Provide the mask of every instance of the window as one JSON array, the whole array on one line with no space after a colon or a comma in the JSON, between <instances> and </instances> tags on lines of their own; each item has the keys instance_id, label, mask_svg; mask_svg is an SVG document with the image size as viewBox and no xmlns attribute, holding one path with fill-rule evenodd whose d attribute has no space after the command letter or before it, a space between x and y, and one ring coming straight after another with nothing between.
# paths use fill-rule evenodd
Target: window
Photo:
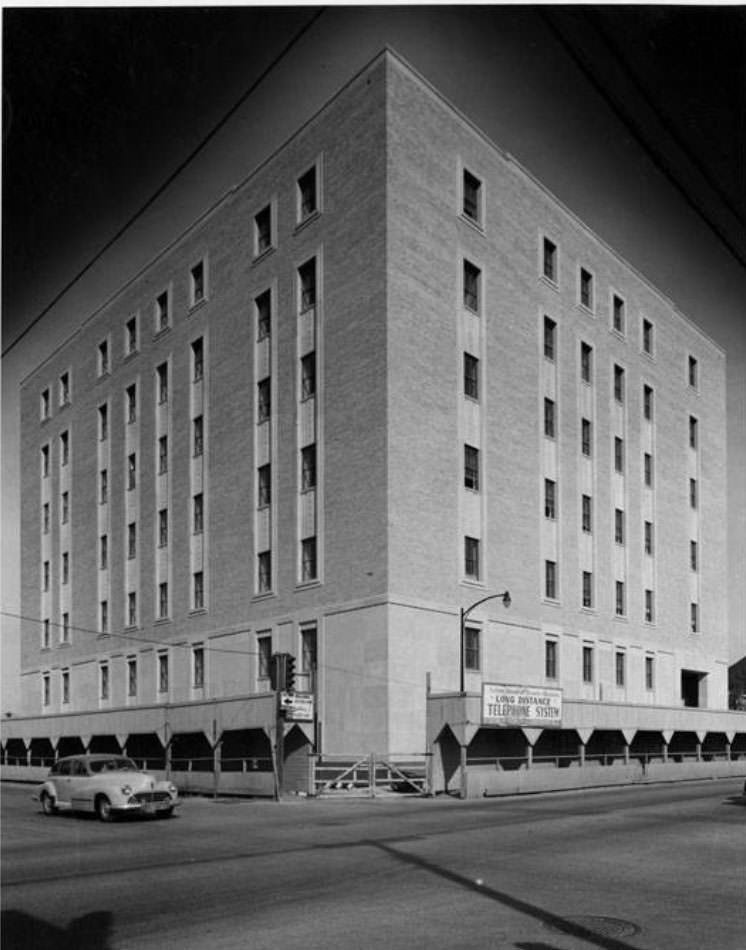
<instances>
[{"instance_id":1,"label":"window","mask_svg":"<svg viewBox=\"0 0 746 950\"><path fill-rule=\"evenodd\" d=\"M623 687L625 684L625 675L626 657L625 653L621 651L617 651L615 654L615 679L617 687Z\"/></svg>"},{"instance_id":2,"label":"window","mask_svg":"<svg viewBox=\"0 0 746 950\"><path fill-rule=\"evenodd\" d=\"M44 445L41 449L41 473L43 479L49 476L49 464L50 454L49 445Z\"/></svg>"},{"instance_id":3,"label":"window","mask_svg":"<svg viewBox=\"0 0 746 950\"><path fill-rule=\"evenodd\" d=\"M100 536L100 557L99 561L101 570L107 570L108 566L108 535L104 534Z\"/></svg>"},{"instance_id":4,"label":"window","mask_svg":"<svg viewBox=\"0 0 746 950\"><path fill-rule=\"evenodd\" d=\"M472 579L478 580L480 575L479 540L468 536L465 539L465 576Z\"/></svg>"},{"instance_id":5,"label":"window","mask_svg":"<svg viewBox=\"0 0 746 950\"><path fill-rule=\"evenodd\" d=\"M192 663L193 685L193 689L200 689L204 688L205 682L205 653L203 645L195 645L192 651Z\"/></svg>"},{"instance_id":6,"label":"window","mask_svg":"<svg viewBox=\"0 0 746 950\"><path fill-rule=\"evenodd\" d=\"M584 456L590 457L592 453L592 422L584 417L581 421L581 451Z\"/></svg>"},{"instance_id":7,"label":"window","mask_svg":"<svg viewBox=\"0 0 746 950\"><path fill-rule=\"evenodd\" d=\"M315 352L311 352L302 358L300 363L301 373L300 399L305 400L314 397L316 392L316 356Z\"/></svg>"},{"instance_id":8,"label":"window","mask_svg":"<svg viewBox=\"0 0 746 950\"><path fill-rule=\"evenodd\" d=\"M257 589L259 593L265 593L271 591L272 587L271 568L271 551L265 551L258 554L257 563Z\"/></svg>"},{"instance_id":9,"label":"window","mask_svg":"<svg viewBox=\"0 0 746 950\"><path fill-rule=\"evenodd\" d=\"M555 481L549 479L545 479L544 484L544 495L545 517L552 520L556 519L556 485Z\"/></svg>"},{"instance_id":10,"label":"window","mask_svg":"<svg viewBox=\"0 0 746 950\"><path fill-rule=\"evenodd\" d=\"M692 449L697 449L698 441L698 421L695 417L691 416L689 418L689 444Z\"/></svg>"},{"instance_id":11,"label":"window","mask_svg":"<svg viewBox=\"0 0 746 950\"><path fill-rule=\"evenodd\" d=\"M543 242L543 250L542 271L543 275L546 279L555 283L557 282L557 246L550 240L544 237Z\"/></svg>"},{"instance_id":12,"label":"window","mask_svg":"<svg viewBox=\"0 0 746 950\"><path fill-rule=\"evenodd\" d=\"M99 439L104 442L108 437L108 406L105 404L98 408L99 425Z\"/></svg>"},{"instance_id":13,"label":"window","mask_svg":"<svg viewBox=\"0 0 746 950\"><path fill-rule=\"evenodd\" d=\"M650 656L645 656L645 688L651 691L654 687L654 658Z\"/></svg>"},{"instance_id":14,"label":"window","mask_svg":"<svg viewBox=\"0 0 746 950\"><path fill-rule=\"evenodd\" d=\"M463 363L463 377L464 395L469 398L479 400L479 360L471 354L465 352Z\"/></svg>"},{"instance_id":15,"label":"window","mask_svg":"<svg viewBox=\"0 0 746 950\"><path fill-rule=\"evenodd\" d=\"M652 388L648 385L643 385L643 415L646 420L651 421L653 416L653 405L654 393Z\"/></svg>"},{"instance_id":16,"label":"window","mask_svg":"<svg viewBox=\"0 0 746 950\"><path fill-rule=\"evenodd\" d=\"M545 597L552 600L557 599L557 566L556 562L549 560L545 560Z\"/></svg>"},{"instance_id":17,"label":"window","mask_svg":"<svg viewBox=\"0 0 746 950\"><path fill-rule=\"evenodd\" d=\"M61 523L64 524L68 522L69 518L69 491L65 491L61 493Z\"/></svg>"},{"instance_id":18,"label":"window","mask_svg":"<svg viewBox=\"0 0 746 950\"><path fill-rule=\"evenodd\" d=\"M108 471L104 469L99 472L99 492L100 504L106 504L108 499Z\"/></svg>"},{"instance_id":19,"label":"window","mask_svg":"<svg viewBox=\"0 0 746 950\"><path fill-rule=\"evenodd\" d=\"M646 623L653 623L655 618L654 599L654 592L649 589L645 589L644 594L644 618Z\"/></svg>"},{"instance_id":20,"label":"window","mask_svg":"<svg viewBox=\"0 0 746 950\"><path fill-rule=\"evenodd\" d=\"M42 702L45 707L50 705L51 699L51 687L50 676L48 673L44 673L42 677Z\"/></svg>"},{"instance_id":21,"label":"window","mask_svg":"<svg viewBox=\"0 0 746 950\"><path fill-rule=\"evenodd\" d=\"M462 211L465 217L477 224L481 224L481 181L464 168L463 173L463 196Z\"/></svg>"},{"instance_id":22,"label":"window","mask_svg":"<svg viewBox=\"0 0 746 950\"><path fill-rule=\"evenodd\" d=\"M69 670L62 670L61 677L61 684L62 702L64 706L70 703L70 674Z\"/></svg>"},{"instance_id":23,"label":"window","mask_svg":"<svg viewBox=\"0 0 746 950\"><path fill-rule=\"evenodd\" d=\"M137 531L135 522L131 522L128 525L127 537L128 535L128 559L135 559L137 551Z\"/></svg>"},{"instance_id":24,"label":"window","mask_svg":"<svg viewBox=\"0 0 746 950\"><path fill-rule=\"evenodd\" d=\"M464 484L465 488L475 491L479 491L479 450L469 445L464 445Z\"/></svg>"},{"instance_id":25,"label":"window","mask_svg":"<svg viewBox=\"0 0 746 950\"><path fill-rule=\"evenodd\" d=\"M267 680L270 676L272 646L271 645L271 636L265 635L259 635L257 639L258 669L258 678Z\"/></svg>"},{"instance_id":26,"label":"window","mask_svg":"<svg viewBox=\"0 0 746 950\"><path fill-rule=\"evenodd\" d=\"M101 701L107 701L109 698L109 667L107 663L102 663L99 668L99 683L100 691L99 693Z\"/></svg>"},{"instance_id":27,"label":"window","mask_svg":"<svg viewBox=\"0 0 746 950\"><path fill-rule=\"evenodd\" d=\"M312 444L301 449L301 491L306 491L315 488L317 475L316 470L316 445Z\"/></svg>"},{"instance_id":28,"label":"window","mask_svg":"<svg viewBox=\"0 0 746 950\"><path fill-rule=\"evenodd\" d=\"M625 536L625 522L624 511L620 509L615 509L615 542L618 544L623 545Z\"/></svg>"},{"instance_id":29,"label":"window","mask_svg":"<svg viewBox=\"0 0 746 950\"><path fill-rule=\"evenodd\" d=\"M544 435L550 438L555 438L555 405L554 401L548 398L544 398Z\"/></svg>"},{"instance_id":30,"label":"window","mask_svg":"<svg viewBox=\"0 0 746 950\"><path fill-rule=\"evenodd\" d=\"M316 167L314 166L307 171L299 178L297 183L298 191L298 219L300 223L318 210L317 205L317 190Z\"/></svg>"},{"instance_id":31,"label":"window","mask_svg":"<svg viewBox=\"0 0 746 950\"><path fill-rule=\"evenodd\" d=\"M317 546L315 536L301 540L301 578L302 582L309 582L317 579Z\"/></svg>"},{"instance_id":32,"label":"window","mask_svg":"<svg viewBox=\"0 0 746 950\"><path fill-rule=\"evenodd\" d=\"M255 298L255 306L257 333L257 341L260 341L270 336L271 330L271 291L267 290Z\"/></svg>"},{"instance_id":33,"label":"window","mask_svg":"<svg viewBox=\"0 0 746 950\"><path fill-rule=\"evenodd\" d=\"M66 372L59 377L59 399L60 407L64 407L70 404L70 391L69 374Z\"/></svg>"},{"instance_id":34,"label":"window","mask_svg":"<svg viewBox=\"0 0 746 950\"><path fill-rule=\"evenodd\" d=\"M70 443L68 431L66 431L60 434L60 464L63 466L67 465L69 461L69 447Z\"/></svg>"},{"instance_id":35,"label":"window","mask_svg":"<svg viewBox=\"0 0 746 950\"><path fill-rule=\"evenodd\" d=\"M592 533L592 501L591 496L585 495L582 495L581 518L582 531L586 533Z\"/></svg>"},{"instance_id":36,"label":"window","mask_svg":"<svg viewBox=\"0 0 746 950\"><path fill-rule=\"evenodd\" d=\"M136 464L136 454L133 453L128 456L128 490L133 490L136 486L137 467Z\"/></svg>"},{"instance_id":37,"label":"window","mask_svg":"<svg viewBox=\"0 0 746 950\"><path fill-rule=\"evenodd\" d=\"M61 556L61 583L64 585L68 584L69 580L69 552L63 552Z\"/></svg>"},{"instance_id":38,"label":"window","mask_svg":"<svg viewBox=\"0 0 746 950\"><path fill-rule=\"evenodd\" d=\"M41 392L40 406L40 413L42 421L50 419L51 409L50 392L48 388Z\"/></svg>"},{"instance_id":39,"label":"window","mask_svg":"<svg viewBox=\"0 0 746 950\"><path fill-rule=\"evenodd\" d=\"M690 507L693 509L697 509L698 505L698 486L696 478L689 478L689 493Z\"/></svg>"},{"instance_id":40,"label":"window","mask_svg":"<svg viewBox=\"0 0 746 950\"><path fill-rule=\"evenodd\" d=\"M137 394L136 385L132 383L126 390L127 416L127 420L130 424L135 422L137 417Z\"/></svg>"},{"instance_id":41,"label":"window","mask_svg":"<svg viewBox=\"0 0 746 950\"><path fill-rule=\"evenodd\" d=\"M198 571L193 574L193 609L198 610L204 608L204 576L202 571Z\"/></svg>"},{"instance_id":42,"label":"window","mask_svg":"<svg viewBox=\"0 0 746 950\"><path fill-rule=\"evenodd\" d=\"M593 581L591 572L583 571L582 574L582 604L584 608L593 608Z\"/></svg>"},{"instance_id":43,"label":"window","mask_svg":"<svg viewBox=\"0 0 746 950\"><path fill-rule=\"evenodd\" d=\"M137 695L137 659L133 657L129 657L127 660L127 694L129 697L133 697Z\"/></svg>"},{"instance_id":44,"label":"window","mask_svg":"<svg viewBox=\"0 0 746 950\"><path fill-rule=\"evenodd\" d=\"M257 423L261 424L268 421L271 415L271 398L270 377L266 377L257 383Z\"/></svg>"},{"instance_id":45,"label":"window","mask_svg":"<svg viewBox=\"0 0 746 950\"><path fill-rule=\"evenodd\" d=\"M556 338L556 322L546 315L544 317L544 337L543 341L544 351L544 357L553 362L555 358Z\"/></svg>"},{"instance_id":46,"label":"window","mask_svg":"<svg viewBox=\"0 0 746 950\"><path fill-rule=\"evenodd\" d=\"M690 567L693 572L698 572L698 543L694 540L690 540Z\"/></svg>"},{"instance_id":47,"label":"window","mask_svg":"<svg viewBox=\"0 0 746 950\"><path fill-rule=\"evenodd\" d=\"M255 256L261 255L272 246L272 223L271 206L267 205L254 216L254 228Z\"/></svg>"},{"instance_id":48,"label":"window","mask_svg":"<svg viewBox=\"0 0 746 950\"><path fill-rule=\"evenodd\" d=\"M466 627L464 633L464 664L466 670L479 671L480 667L480 629L473 627Z\"/></svg>"},{"instance_id":49,"label":"window","mask_svg":"<svg viewBox=\"0 0 746 950\"><path fill-rule=\"evenodd\" d=\"M624 369L616 364L614 366L614 397L617 402L622 403L624 402Z\"/></svg>"},{"instance_id":50,"label":"window","mask_svg":"<svg viewBox=\"0 0 746 950\"><path fill-rule=\"evenodd\" d=\"M625 331L625 301L615 293L612 298L612 325L614 330L623 335Z\"/></svg>"},{"instance_id":51,"label":"window","mask_svg":"<svg viewBox=\"0 0 746 950\"><path fill-rule=\"evenodd\" d=\"M100 626L100 632L104 634L108 633L109 628L108 613L108 601L104 600L100 602L99 616Z\"/></svg>"},{"instance_id":52,"label":"window","mask_svg":"<svg viewBox=\"0 0 746 950\"><path fill-rule=\"evenodd\" d=\"M191 305L195 306L205 300L205 266L203 261L200 261L191 268L190 275L190 293Z\"/></svg>"},{"instance_id":53,"label":"window","mask_svg":"<svg viewBox=\"0 0 746 950\"><path fill-rule=\"evenodd\" d=\"M161 475L167 473L168 469L168 437L164 435L159 438L158 449L159 460L158 473Z\"/></svg>"},{"instance_id":54,"label":"window","mask_svg":"<svg viewBox=\"0 0 746 950\"><path fill-rule=\"evenodd\" d=\"M169 669L168 656L165 652L158 654L158 691L161 693L167 693L169 688Z\"/></svg>"},{"instance_id":55,"label":"window","mask_svg":"<svg viewBox=\"0 0 746 950\"><path fill-rule=\"evenodd\" d=\"M648 320L643 317L642 324L642 348L644 353L651 356L653 353L654 338L653 333L653 324Z\"/></svg>"},{"instance_id":56,"label":"window","mask_svg":"<svg viewBox=\"0 0 746 950\"><path fill-rule=\"evenodd\" d=\"M160 547L165 547L168 543L169 529L168 508L159 509L158 516L158 543Z\"/></svg>"},{"instance_id":57,"label":"window","mask_svg":"<svg viewBox=\"0 0 746 950\"><path fill-rule=\"evenodd\" d=\"M168 618L169 612L168 582L161 582L159 585L159 619L164 619Z\"/></svg>"},{"instance_id":58,"label":"window","mask_svg":"<svg viewBox=\"0 0 746 950\"><path fill-rule=\"evenodd\" d=\"M104 340L98 345L98 375L101 376L106 375L109 371L109 354L108 341Z\"/></svg>"},{"instance_id":59,"label":"window","mask_svg":"<svg viewBox=\"0 0 746 950\"><path fill-rule=\"evenodd\" d=\"M43 591L49 591L50 587L50 562L47 560L43 562L42 577L42 585Z\"/></svg>"},{"instance_id":60,"label":"window","mask_svg":"<svg viewBox=\"0 0 746 950\"><path fill-rule=\"evenodd\" d=\"M70 634L69 613L63 611L62 616L62 621L61 642L65 644L70 644Z\"/></svg>"},{"instance_id":61,"label":"window","mask_svg":"<svg viewBox=\"0 0 746 950\"><path fill-rule=\"evenodd\" d=\"M163 363L157 367L157 380L158 400L159 404L163 404L167 402L168 398L168 363Z\"/></svg>"},{"instance_id":62,"label":"window","mask_svg":"<svg viewBox=\"0 0 746 950\"><path fill-rule=\"evenodd\" d=\"M654 552L654 530L652 522L648 521L644 521L644 550L645 554L652 555Z\"/></svg>"},{"instance_id":63,"label":"window","mask_svg":"<svg viewBox=\"0 0 746 950\"><path fill-rule=\"evenodd\" d=\"M48 534L50 526L50 506L48 502L43 504L42 513L42 530L43 534Z\"/></svg>"},{"instance_id":64,"label":"window","mask_svg":"<svg viewBox=\"0 0 746 950\"><path fill-rule=\"evenodd\" d=\"M317 668L317 628L314 626L305 628L301 630L301 672L308 674L314 674Z\"/></svg>"},{"instance_id":65,"label":"window","mask_svg":"<svg viewBox=\"0 0 746 950\"><path fill-rule=\"evenodd\" d=\"M168 291L163 291L156 299L156 331L159 332L168 328L170 319L169 308L169 295Z\"/></svg>"},{"instance_id":66,"label":"window","mask_svg":"<svg viewBox=\"0 0 746 950\"><path fill-rule=\"evenodd\" d=\"M466 308L476 313L479 313L480 293L480 270L474 265L467 260L463 260L463 303Z\"/></svg>"},{"instance_id":67,"label":"window","mask_svg":"<svg viewBox=\"0 0 746 950\"><path fill-rule=\"evenodd\" d=\"M615 587L615 614L618 616L625 616L625 586L623 581L618 581L617 579Z\"/></svg>"},{"instance_id":68,"label":"window","mask_svg":"<svg viewBox=\"0 0 746 950\"><path fill-rule=\"evenodd\" d=\"M580 268L580 304L590 310L593 310L593 278L590 272L584 268Z\"/></svg>"},{"instance_id":69,"label":"window","mask_svg":"<svg viewBox=\"0 0 746 950\"><path fill-rule=\"evenodd\" d=\"M690 624L691 632L698 632L699 628L699 609L697 603L690 603Z\"/></svg>"},{"instance_id":70,"label":"window","mask_svg":"<svg viewBox=\"0 0 746 950\"><path fill-rule=\"evenodd\" d=\"M202 493L196 493L193 498L193 534L202 534L204 529L204 501Z\"/></svg>"},{"instance_id":71,"label":"window","mask_svg":"<svg viewBox=\"0 0 746 950\"><path fill-rule=\"evenodd\" d=\"M582 648L582 675L584 683L593 683L593 647L585 644Z\"/></svg>"},{"instance_id":72,"label":"window","mask_svg":"<svg viewBox=\"0 0 746 950\"><path fill-rule=\"evenodd\" d=\"M593 351L592 346L581 340L580 348L581 370L581 380L589 384L592 382L592 373Z\"/></svg>"},{"instance_id":73,"label":"window","mask_svg":"<svg viewBox=\"0 0 746 950\"><path fill-rule=\"evenodd\" d=\"M644 453L643 467L644 483L646 487L652 487L653 481L653 463L652 456L648 453Z\"/></svg>"},{"instance_id":74,"label":"window","mask_svg":"<svg viewBox=\"0 0 746 950\"><path fill-rule=\"evenodd\" d=\"M193 457L201 457L203 453L203 436L204 434L203 419L201 415L194 418L193 423Z\"/></svg>"},{"instance_id":75,"label":"window","mask_svg":"<svg viewBox=\"0 0 746 950\"><path fill-rule=\"evenodd\" d=\"M545 640L545 678L554 680L557 679L558 669L558 658L557 641L553 640Z\"/></svg>"},{"instance_id":76,"label":"window","mask_svg":"<svg viewBox=\"0 0 746 950\"><path fill-rule=\"evenodd\" d=\"M137 332L137 318L134 316L128 320L126 326L126 349L127 355L131 355L137 352L138 347Z\"/></svg>"},{"instance_id":77,"label":"window","mask_svg":"<svg viewBox=\"0 0 746 950\"><path fill-rule=\"evenodd\" d=\"M614 464L616 472L623 474L624 470L624 444L623 439L619 437L615 437L614 442Z\"/></svg>"},{"instance_id":78,"label":"window","mask_svg":"<svg viewBox=\"0 0 746 950\"><path fill-rule=\"evenodd\" d=\"M202 379L204 374L204 349L203 338L201 337L192 342L191 346L192 358L192 373L193 381L196 382Z\"/></svg>"},{"instance_id":79,"label":"window","mask_svg":"<svg viewBox=\"0 0 746 950\"><path fill-rule=\"evenodd\" d=\"M689 386L696 389L698 386L698 362L696 358L690 355L688 358L688 376Z\"/></svg>"},{"instance_id":80,"label":"window","mask_svg":"<svg viewBox=\"0 0 746 950\"><path fill-rule=\"evenodd\" d=\"M133 627L137 625L137 597L136 592L128 592L128 626Z\"/></svg>"},{"instance_id":81,"label":"window","mask_svg":"<svg viewBox=\"0 0 746 950\"><path fill-rule=\"evenodd\" d=\"M271 503L271 465L268 463L258 468L257 473L257 506L260 508L269 506Z\"/></svg>"}]
</instances>

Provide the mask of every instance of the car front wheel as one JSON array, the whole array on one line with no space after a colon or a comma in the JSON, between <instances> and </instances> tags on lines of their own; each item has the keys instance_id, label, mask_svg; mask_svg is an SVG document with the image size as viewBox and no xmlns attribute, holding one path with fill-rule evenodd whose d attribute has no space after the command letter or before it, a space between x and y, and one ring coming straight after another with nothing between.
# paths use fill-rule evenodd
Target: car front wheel
<instances>
[{"instance_id":1,"label":"car front wheel","mask_svg":"<svg viewBox=\"0 0 746 950\"><path fill-rule=\"evenodd\" d=\"M96 816L103 822L112 822L113 814L110 801L106 796L101 795L96 798L95 805Z\"/></svg>"},{"instance_id":2,"label":"car front wheel","mask_svg":"<svg viewBox=\"0 0 746 950\"><path fill-rule=\"evenodd\" d=\"M47 816L50 816L55 814L57 810L54 800L48 793L41 793L40 802L43 814Z\"/></svg>"}]
</instances>

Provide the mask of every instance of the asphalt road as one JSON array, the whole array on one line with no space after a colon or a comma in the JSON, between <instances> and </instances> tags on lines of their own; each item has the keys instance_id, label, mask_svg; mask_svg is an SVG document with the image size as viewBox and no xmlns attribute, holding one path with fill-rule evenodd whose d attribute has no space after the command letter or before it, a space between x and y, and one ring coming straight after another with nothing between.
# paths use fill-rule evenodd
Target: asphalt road
<instances>
[{"instance_id":1,"label":"asphalt road","mask_svg":"<svg viewBox=\"0 0 746 950\"><path fill-rule=\"evenodd\" d=\"M420 950L580 950L744 950L746 946L746 809L739 779L478 801L399 799L274 802L188 799L172 821L128 821L105 825L84 816L42 816L27 787L2 787L2 848L3 950L277 950Z\"/></svg>"}]
</instances>

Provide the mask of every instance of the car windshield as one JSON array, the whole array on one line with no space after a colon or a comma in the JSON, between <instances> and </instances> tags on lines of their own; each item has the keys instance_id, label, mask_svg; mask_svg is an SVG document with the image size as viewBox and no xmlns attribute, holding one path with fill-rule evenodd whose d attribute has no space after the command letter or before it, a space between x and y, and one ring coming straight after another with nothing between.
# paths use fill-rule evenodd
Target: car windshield
<instances>
[{"instance_id":1,"label":"car windshield","mask_svg":"<svg viewBox=\"0 0 746 950\"><path fill-rule=\"evenodd\" d=\"M89 768L91 773L95 773L115 771L137 771L137 766L131 759L123 757L114 757L100 760L93 759L89 763Z\"/></svg>"}]
</instances>

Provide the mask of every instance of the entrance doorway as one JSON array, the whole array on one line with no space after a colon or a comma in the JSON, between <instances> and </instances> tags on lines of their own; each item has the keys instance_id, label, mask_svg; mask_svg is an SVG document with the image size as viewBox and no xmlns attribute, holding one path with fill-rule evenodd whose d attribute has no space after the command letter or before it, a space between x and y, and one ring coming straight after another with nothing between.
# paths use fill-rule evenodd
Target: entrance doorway
<instances>
[{"instance_id":1,"label":"entrance doorway","mask_svg":"<svg viewBox=\"0 0 746 950\"><path fill-rule=\"evenodd\" d=\"M702 704L701 685L707 674L696 671L686 670L681 670L681 696L685 707L700 707Z\"/></svg>"}]
</instances>

